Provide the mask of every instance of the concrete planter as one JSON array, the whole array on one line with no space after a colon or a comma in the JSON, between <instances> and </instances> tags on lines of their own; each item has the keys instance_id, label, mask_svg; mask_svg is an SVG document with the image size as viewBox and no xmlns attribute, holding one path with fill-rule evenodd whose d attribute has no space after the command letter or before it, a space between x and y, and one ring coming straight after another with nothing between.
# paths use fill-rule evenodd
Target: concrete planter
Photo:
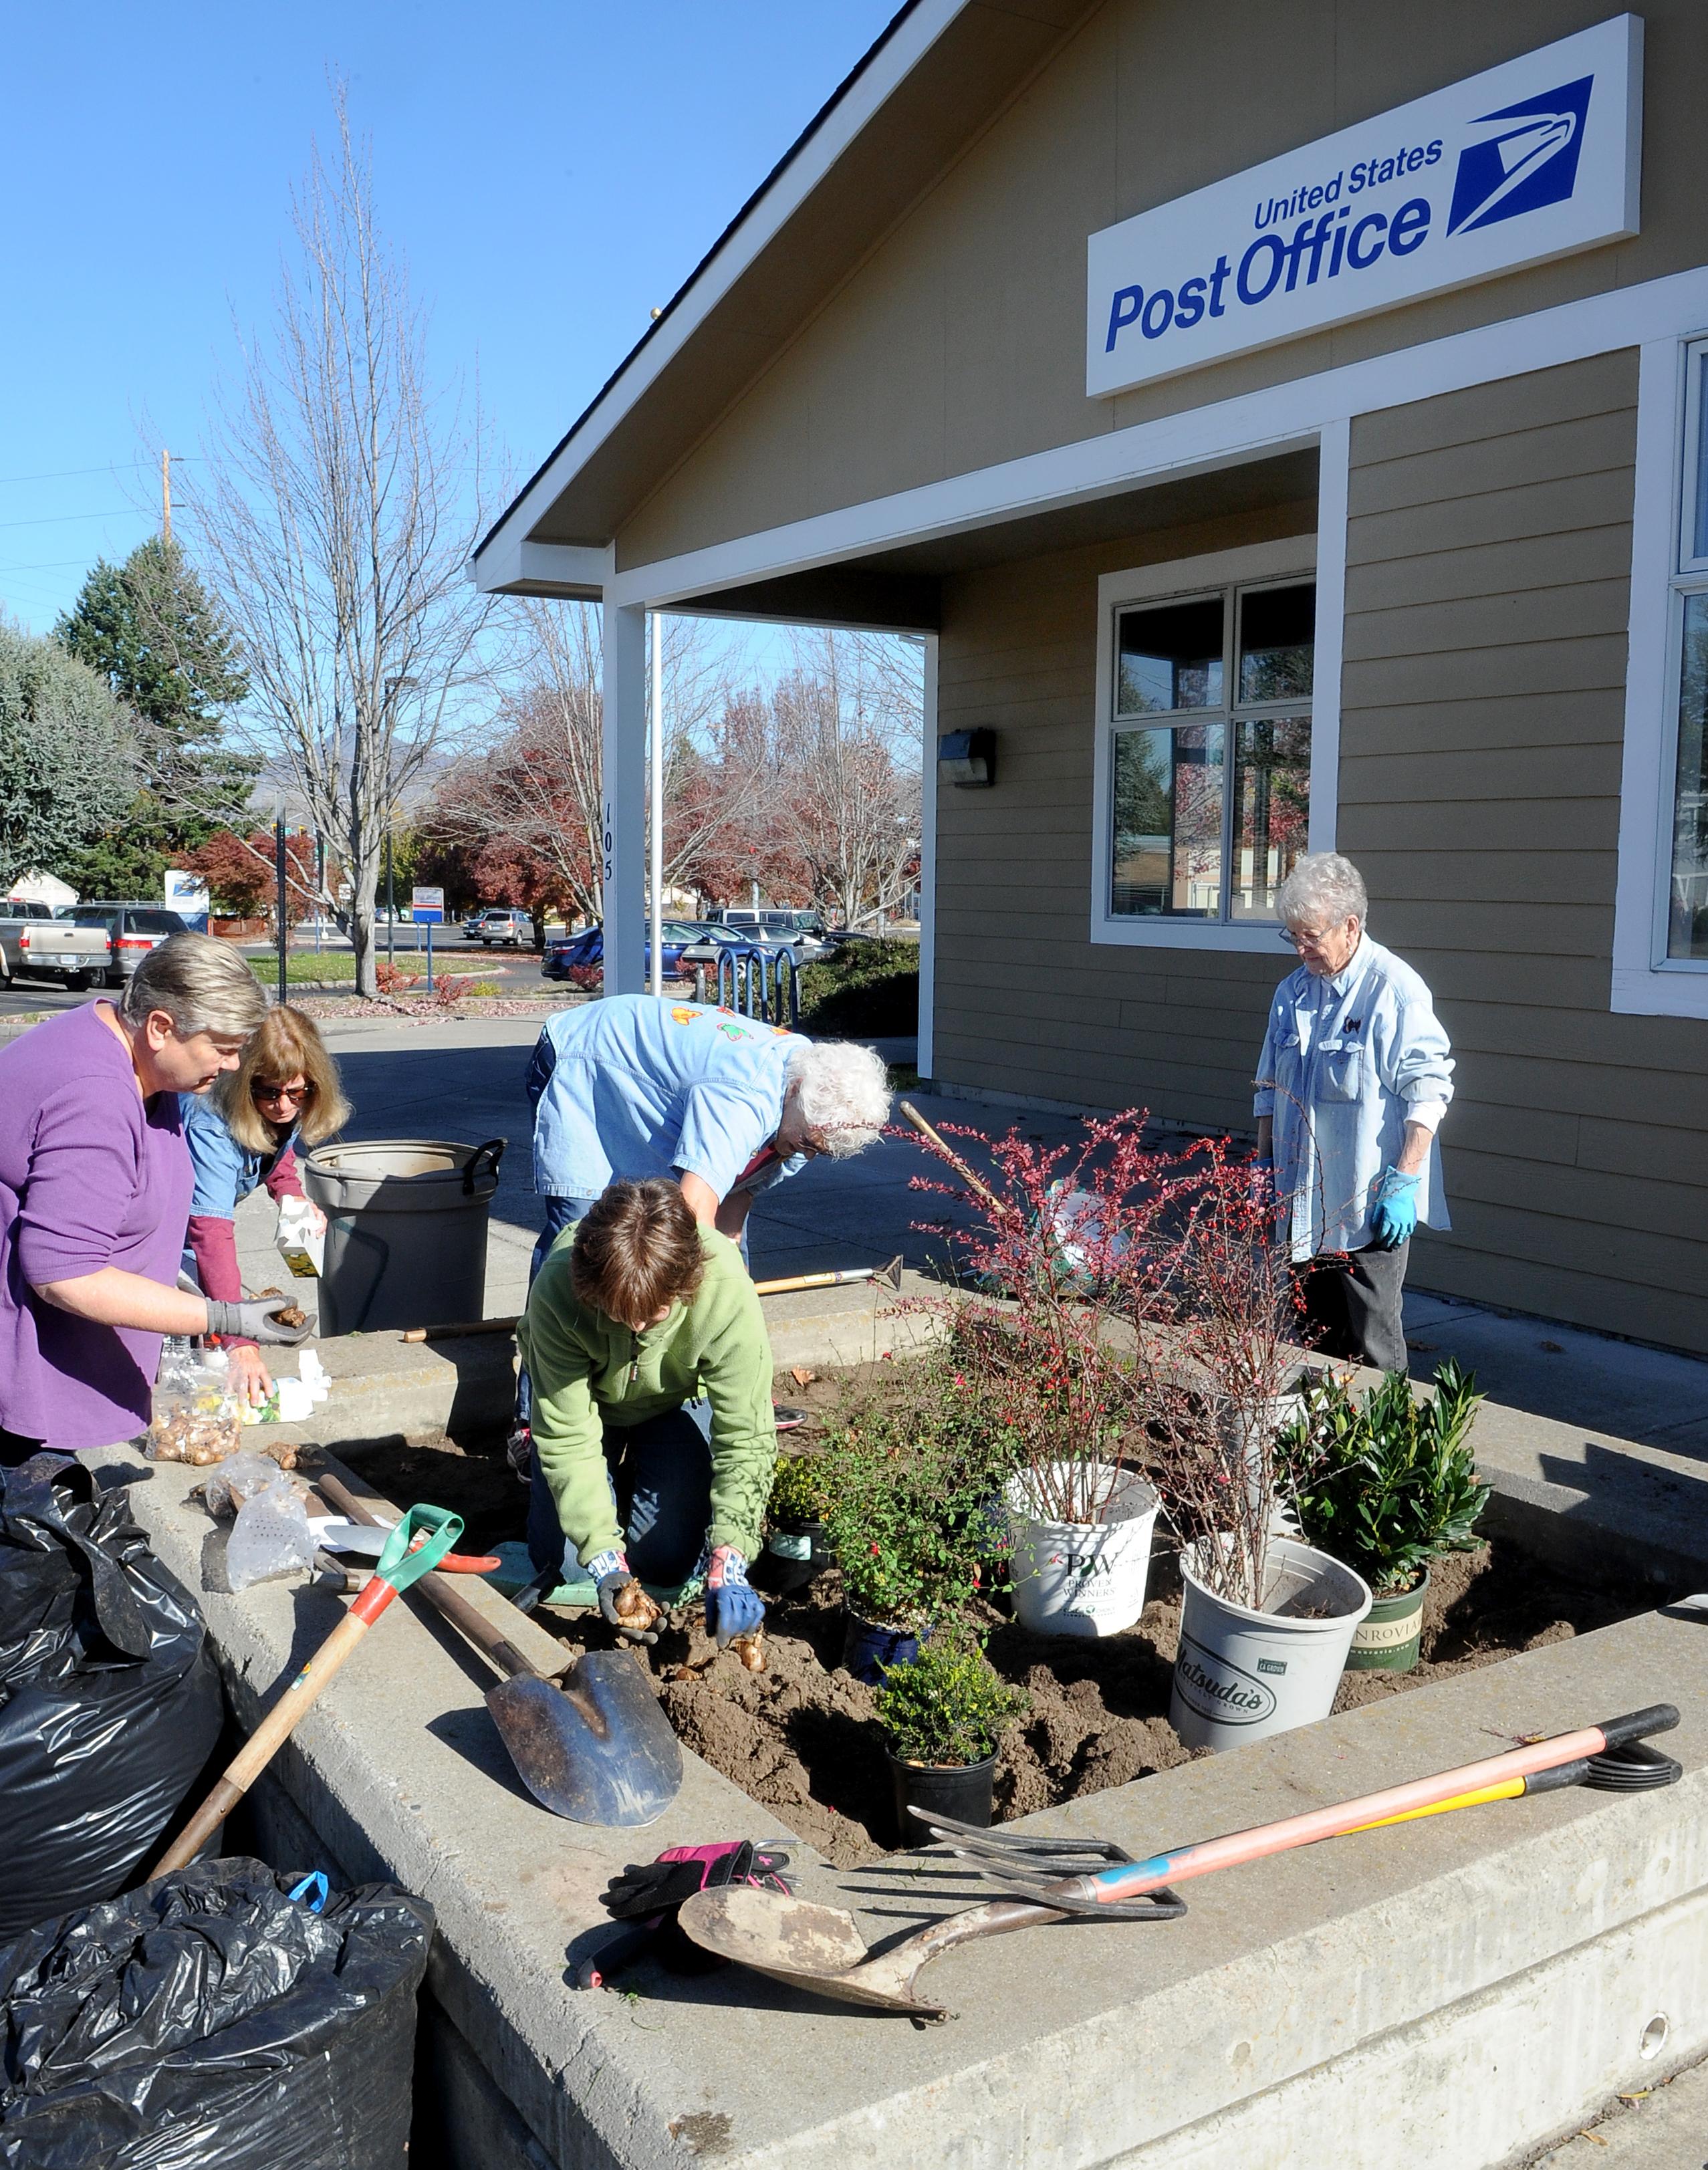
<instances>
[{"instance_id":1,"label":"concrete planter","mask_svg":"<svg viewBox=\"0 0 1708 2170\"><path fill-rule=\"evenodd\" d=\"M902 1760L886 1751L892 1782L897 1845L907 1849L927 1842L927 1835L918 1818L908 1814L911 1806L982 1827L990 1825L993 1812L993 1784L997 1757L995 1752L976 1764L953 1766L927 1765Z\"/></svg>"},{"instance_id":2,"label":"concrete planter","mask_svg":"<svg viewBox=\"0 0 1708 2170\"><path fill-rule=\"evenodd\" d=\"M1426 1567L1417 1584L1410 1590L1374 1598L1370 1611L1354 1631L1346 1663L1348 1670L1386 1670L1402 1672L1414 1670L1419 1660L1424 1607L1430 1577Z\"/></svg>"},{"instance_id":3,"label":"concrete planter","mask_svg":"<svg viewBox=\"0 0 1708 2170\"><path fill-rule=\"evenodd\" d=\"M1253 1609L1215 1595L1200 1577L1200 1546L1189 1547L1180 1557L1184 1590L1179 1651L1174 1676L1169 1721L1187 1745L1222 1750L1314 1722L1329 1714L1354 1630L1369 1612L1373 1601L1369 1587L1353 1570L1320 1551L1293 1539L1272 1538L1268 1549L1268 1583L1262 1610Z\"/></svg>"},{"instance_id":4,"label":"concrete planter","mask_svg":"<svg viewBox=\"0 0 1708 2170\"><path fill-rule=\"evenodd\" d=\"M1035 1495L1025 1473L1011 1479L1003 1494L1011 1538L1011 1571L1015 1613L1022 1625L1033 1632L1082 1638L1116 1634L1137 1622L1145 1606L1152 1533L1160 1504L1154 1489L1129 1470L1110 1469L1097 1496L1102 1516L1097 1523L1065 1523L1042 1518Z\"/></svg>"}]
</instances>

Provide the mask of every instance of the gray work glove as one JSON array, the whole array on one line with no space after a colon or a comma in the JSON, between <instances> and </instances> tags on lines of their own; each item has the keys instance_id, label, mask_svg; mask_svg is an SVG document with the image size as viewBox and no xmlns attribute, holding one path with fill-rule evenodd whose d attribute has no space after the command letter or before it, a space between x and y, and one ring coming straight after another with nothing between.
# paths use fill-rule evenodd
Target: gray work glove
<instances>
[{"instance_id":1,"label":"gray work glove","mask_svg":"<svg viewBox=\"0 0 1708 2170\"><path fill-rule=\"evenodd\" d=\"M286 1300L277 1297L232 1301L206 1298L208 1334L272 1345L296 1346L307 1338L312 1328L307 1320L300 1326L288 1326L275 1320L270 1315L282 1306Z\"/></svg>"}]
</instances>

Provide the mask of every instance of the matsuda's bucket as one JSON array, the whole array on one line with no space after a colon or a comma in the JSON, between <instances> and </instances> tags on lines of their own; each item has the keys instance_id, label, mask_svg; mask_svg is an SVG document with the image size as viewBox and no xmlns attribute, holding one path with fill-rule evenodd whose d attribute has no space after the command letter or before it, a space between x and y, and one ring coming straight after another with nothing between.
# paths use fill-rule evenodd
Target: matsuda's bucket
<instances>
[{"instance_id":1,"label":"matsuda's bucket","mask_svg":"<svg viewBox=\"0 0 1708 2170\"><path fill-rule=\"evenodd\" d=\"M308 1154L302 1167L305 1193L328 1216L319 1293L319 1328L322 1337L361 1331L453 1324L484 1317L488 1223L505 1140L495 1137L478 1146L438 1140L393 1140L323 1146Z\"/></svg>"}]
</instances>

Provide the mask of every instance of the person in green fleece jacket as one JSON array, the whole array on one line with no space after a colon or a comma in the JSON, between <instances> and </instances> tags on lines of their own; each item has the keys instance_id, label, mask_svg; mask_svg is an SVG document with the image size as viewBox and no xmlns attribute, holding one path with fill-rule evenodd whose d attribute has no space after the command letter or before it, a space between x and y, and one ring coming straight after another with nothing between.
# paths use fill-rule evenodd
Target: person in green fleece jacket
<instances>
[{"instance_id":1,"label":"person in green fleece jacket","mask_svg":"<svg viewBox=\"0 0 1708 2170\"><path fill-rule=\"evenodd\" d=\"M696 1221L677 1184L657 1179L612 1184L557 1241L535 1281L517 1338L534 1387L534 1467L528 1522L530 1557L542 1578L563 1568L569 1550L596 1584L603 1617L631 1640L654 1641L650 1628L625 1617L624 1594L637 1579L675 1585L698 1569L706 1574L706 1626L720 1646L760 1627L764 1608L747 1581L777 1456L769 1341L758 1298L735 1242Z\"/></svg>"}]
</instances>

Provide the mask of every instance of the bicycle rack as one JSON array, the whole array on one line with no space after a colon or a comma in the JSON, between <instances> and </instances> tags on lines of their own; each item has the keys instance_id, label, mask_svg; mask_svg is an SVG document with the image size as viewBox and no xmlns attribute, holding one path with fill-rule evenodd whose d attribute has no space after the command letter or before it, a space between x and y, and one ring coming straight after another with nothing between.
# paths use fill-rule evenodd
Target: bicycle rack
<instances>
[{"instance_id":1,"label":"bicycle rack","mask_svg":"<svg viewBox=\"0 0 1708 2170\"><path fill-rule=\"evenodd\" d=\"M799 1020L799 962L791 946L773 953L758 944L745 944L720 949L717 962L717 1004L759 1021L796 1029Z\"/></svg>"}]
</instances>

